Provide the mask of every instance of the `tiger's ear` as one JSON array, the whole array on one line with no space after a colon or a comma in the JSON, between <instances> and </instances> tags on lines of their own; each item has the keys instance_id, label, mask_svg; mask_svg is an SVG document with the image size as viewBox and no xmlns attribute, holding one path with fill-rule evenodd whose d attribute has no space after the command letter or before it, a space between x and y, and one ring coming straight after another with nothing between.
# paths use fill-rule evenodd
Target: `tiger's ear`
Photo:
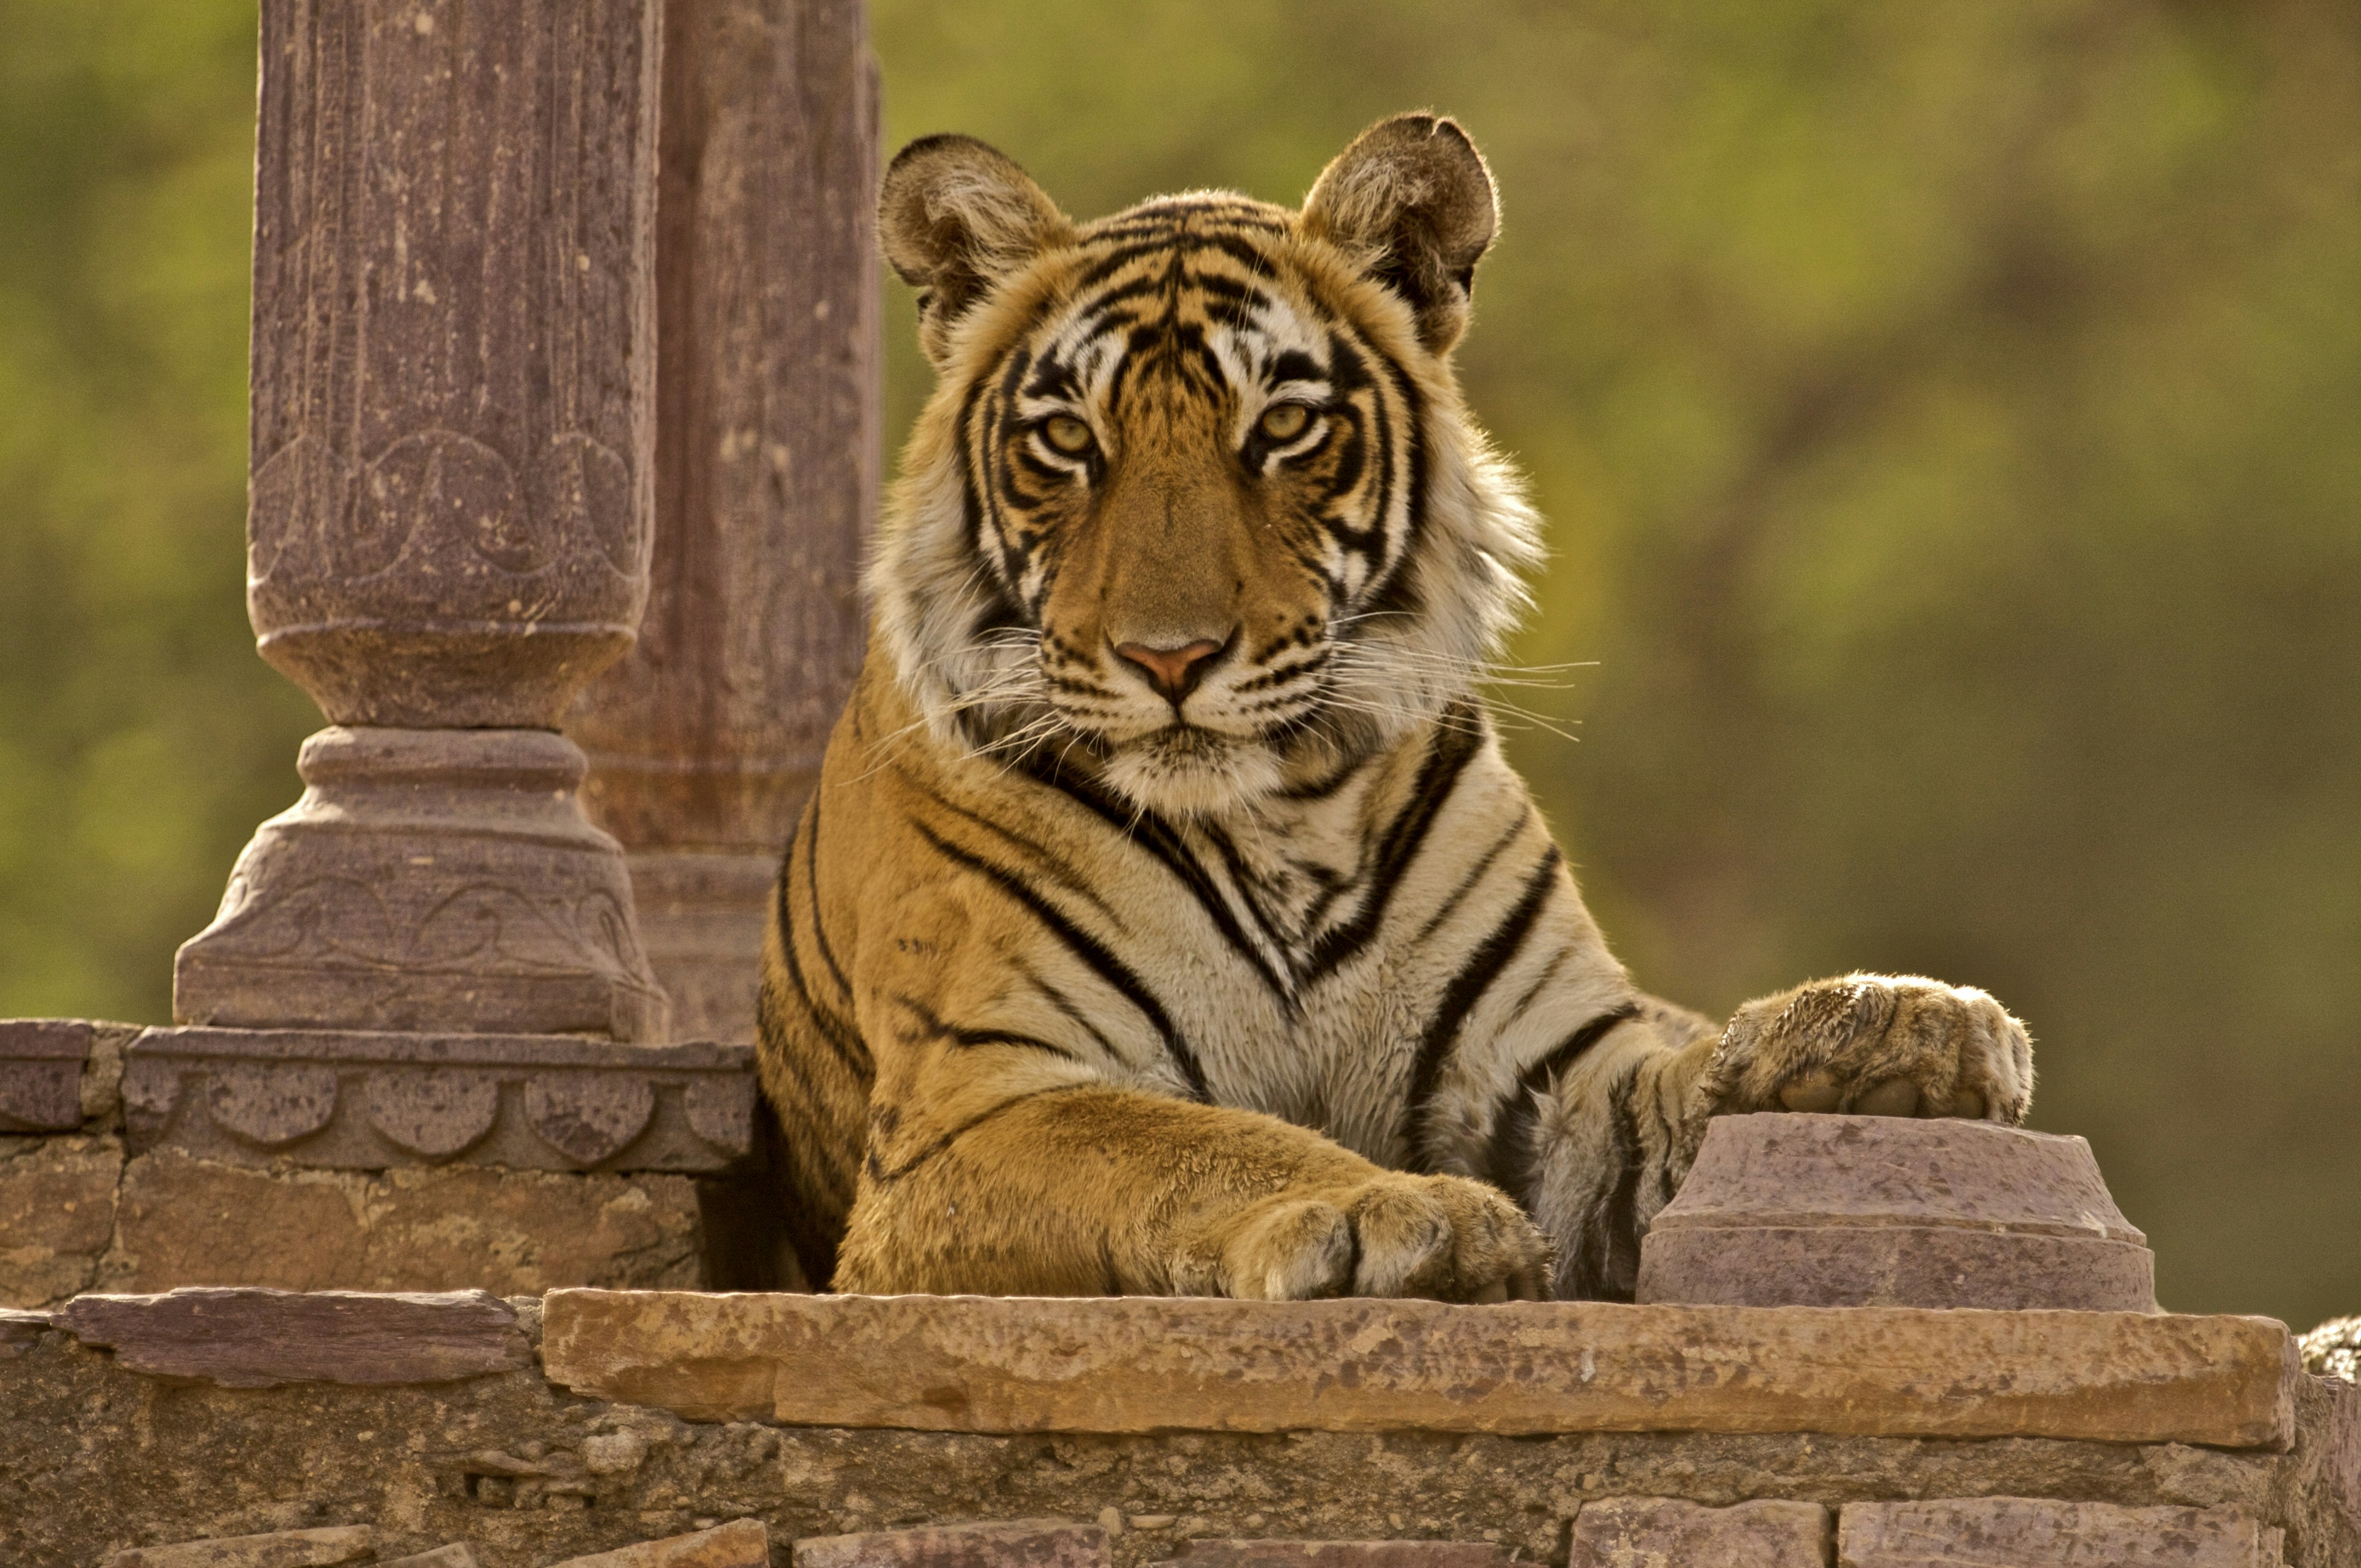
<instances>
[{"instance_id":1,"label":"tiger's ear","mask_svg":"<svg viewBox=\"0 0 2361 1568\"><path fill-rule=\"evenodd\" d=\"M1455 343L1467 324L1474 269L1495 236L1499 221L1495 188L1486 163L1465 131L1449 118L1417 112L1389 117L1366 130L1322 172L1303 204L1302 220L1306 230L1360 258L1369 274L1401 296L1413 309L1420 337L1429 350L1442 355Z\"/></svg>"},{"instance_id":2,"label":"tiger's ear","mask_svg":"<svg viewBox=\"0 0 2361 1568\"><path fill-rule=\"evenodd\" d=\"M920 339L929 357L939 365L948 351L950 327L987 292L994 282L1072 233L1071 223L1033 180L1013 161L981 141L961 135L937 135L911 142L896 155L884 176L877 228L884 257L903 280L919 290Z\"/></svg>"}]
</instances>

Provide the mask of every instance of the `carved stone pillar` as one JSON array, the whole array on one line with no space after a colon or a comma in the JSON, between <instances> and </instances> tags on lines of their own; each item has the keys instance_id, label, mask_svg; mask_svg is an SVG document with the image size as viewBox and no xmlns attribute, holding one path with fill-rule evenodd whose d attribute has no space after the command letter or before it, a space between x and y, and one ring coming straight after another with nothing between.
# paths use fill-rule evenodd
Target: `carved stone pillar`
<instances>
[{"instance_id":1,"label":"carved stone pillar","mask_svg":"<svg viewBox=\"0 0 2361 1568\"><path fill-rule=\"evenodd\" d=\"M641 948L620 849L583 817L574 797L585 759L555 729L575 692L630 646L648 593L654 344L652 300L659 0L266 0L262 5L252 358L249 609L264 657L314 696L332 724L302 747L303 798L261 828L236 864L218 918L178 954L174 1013L185 1022L243 1026L573 1034L637 1041L665 1037L665 1004Z\"/></svg>"},{"instance_id":2,"label":"carved stone pillar","mask_svg":"<svg viewBox=\"0 0 2361 1568\"><path fill-rule=\"evenodd\" d=\"M568 725L593 761L584 799L593 817L628 847L642 927L680 1038L752 1039L758 954L773 876L861 658L860 551L877 493L876 264L872 223L876 177L876 93L861 0L670 0L666 7L657 257L657 408L653 588L637 648L586 691Z\"/></svg>"}]
</instances>

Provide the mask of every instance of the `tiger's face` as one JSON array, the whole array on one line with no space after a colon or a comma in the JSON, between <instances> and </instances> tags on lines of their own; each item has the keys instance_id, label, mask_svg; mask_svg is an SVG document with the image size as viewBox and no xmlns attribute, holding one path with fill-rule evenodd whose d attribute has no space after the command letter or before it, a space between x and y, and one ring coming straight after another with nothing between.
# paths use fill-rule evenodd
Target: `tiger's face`
<instances>
[{"instance_id":1,"label":"tiger's face","mask_svg":"<svg viewBox=\"0 0 2361 1568\"><path fill-rule=\"evenodd\" d=\"M1521 604L1516 572L1534 555L1531 514L1463 409L1447 356L1466 321L1472 269L1494 231L1493 188L1477 152L1451 122L1407 115L1372 128L1327 170L1300 213L1221 192L1163 199L1076 226L1014 164L967 138L934 137L904 150L886 175L880 225L889 260L920 289L921 333L939 381L912 441L871 580L883 637L905 685L941 733L986 754L1081 760L1136 805L1170 814L1214 814L1316 780L1461 697Z\"/></svg>"}]
</instances>

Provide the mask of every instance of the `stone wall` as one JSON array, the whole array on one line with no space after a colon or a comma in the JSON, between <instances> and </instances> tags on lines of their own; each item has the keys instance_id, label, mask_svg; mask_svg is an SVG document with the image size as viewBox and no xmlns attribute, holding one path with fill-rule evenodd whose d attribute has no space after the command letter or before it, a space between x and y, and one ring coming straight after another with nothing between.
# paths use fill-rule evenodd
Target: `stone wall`
<instances>
[{"instance_id":1,"label":"stone wall","mask_svg":"<svg viewBox=\"0 0 2361 1568\"><path fill-rule=\"evenodd\" d=\"M439 1290L475 1288L507 1296L575 1286L658 1288L780 1284L772 1245L752 1232L763 1212L758 1116L745 1049L701 1045L650 1047L566 1039L163 1029L66 1020L0 1020L0 1307L43 1308L88 1290L152 1292L185 1286L265 1286L290 1289Z\"/></svg>"},{"instance_id":2,"label":"stone wall","mask_svg":"<svg viewBox=\"0 0 2361 1568\"><path fill-rule=\"evenodd\" d=\"M93 1303L0 1325L0 1559L25 1568L95 1564L135 1548L148 1568L368 1562L463 1546L477 1568L533 1568L752 1520L699 1563L1074 1568L1178 1561L1200 1568L1488 1568L1488 1564L1852 1563L1863 1568L2056 1563L2361 1565L2361 1393L2296 1369L2284 1331L2263 1321L1924 1310L1321 1303L928 1302L560 1292L542 1301L225 1295ZM766 1408L730 1417L601 1393L621 1367L653 1391L763 1387ZM174 1543L293 1531L346 1554L170 1558ZM1136 1370L1071 1353L1124 1339L1102 1317L1179 1307ZM2042 1360L2057 1399L2020 1398L2030 1355L2070 1316L2084 1334ZM1220 1390L1252 1385L1250 1431L1228 1430ZM2092 1435L2091 1411L2129 1413L2119 1439ZM1059 1520L977 1537L935 1527ZM690 1563L653 1547L614 1568ZM850 1545L818 1537L930 1530ZM1693 1359L1662 1351L1689 1342L1719 1348Z\"/></svg>"}]
</instances>

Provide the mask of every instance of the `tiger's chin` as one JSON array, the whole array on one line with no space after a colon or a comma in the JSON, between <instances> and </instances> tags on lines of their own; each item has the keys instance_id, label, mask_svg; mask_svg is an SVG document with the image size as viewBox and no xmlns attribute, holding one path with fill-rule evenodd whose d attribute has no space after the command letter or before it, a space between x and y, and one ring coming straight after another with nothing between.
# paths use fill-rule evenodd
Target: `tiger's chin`
<instances>
[{"instance_id":1,"label":"tiger's chin","mask_svg":"<svg viewBox=\"0 0 2361 1568\"><path fill-rule=\"evenodd\" d=\"M1219 816L1278 792L1284 784L1279 760L1261 742L1221 735L1195 726L1171 726L1134 739L1114 749L1103 763L1102 776L1107 785L1137 806L1165 816Z\"/></svg>"}]
</instances>

